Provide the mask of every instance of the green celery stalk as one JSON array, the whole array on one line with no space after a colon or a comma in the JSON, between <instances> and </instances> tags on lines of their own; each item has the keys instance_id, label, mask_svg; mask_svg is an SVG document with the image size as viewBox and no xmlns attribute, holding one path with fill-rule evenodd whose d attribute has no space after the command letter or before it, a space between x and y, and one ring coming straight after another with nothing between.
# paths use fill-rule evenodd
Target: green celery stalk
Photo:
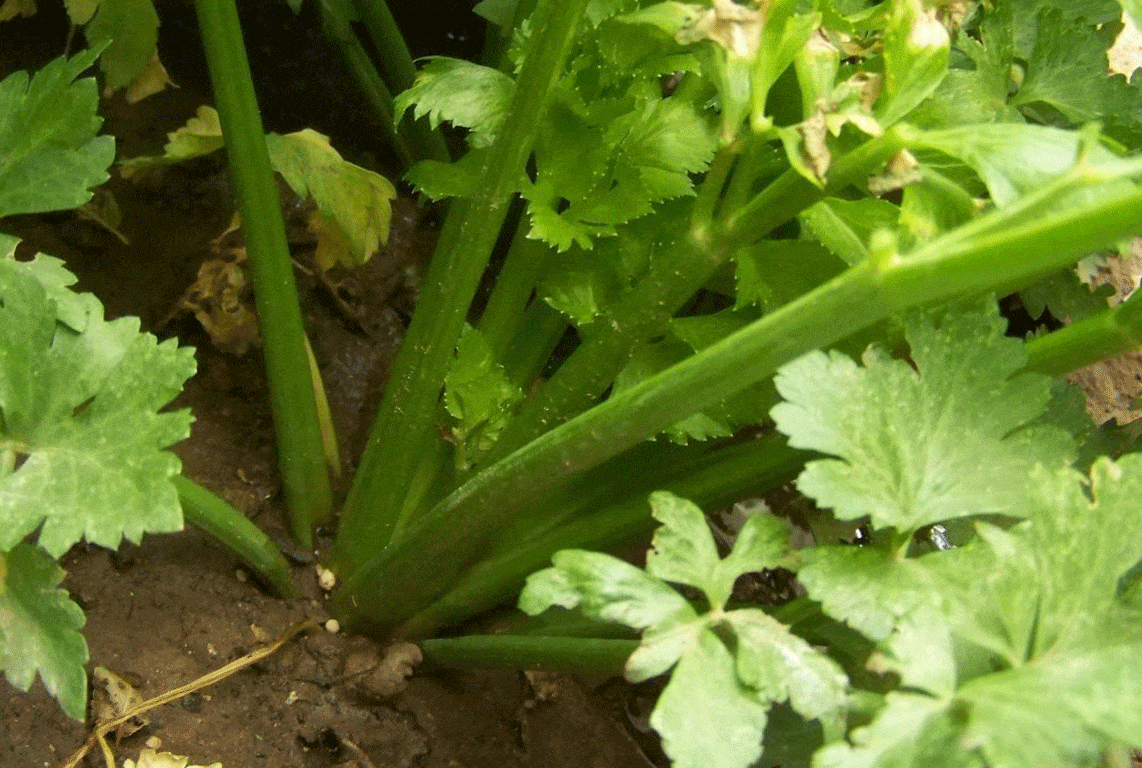
<instances>
[{"instance_id":1,"label":"green celery stalk","mask_svg":"<svg viewBox=\"0 0 1142 768\"><path fill-rule=\"evenodd\" d=\"M373 43L380 55L380 62L386 81L394 91L403 91L411 86L416 76L416 68L406 43L385 0L352 0L352 6L368 32Z\"/></svg>"},{"instance_id":2,"label":"green celery stalk","mask_svg":"<svg viewBox=\"0 0 1142 768\"><path fill-rule=\"evenodd\" d=\"M406 494L421 457L439 437L435 433L435 419L440 391L480 278L497 239L511 198L535 139L537 125L530 120L511 121L497 137L485 169L485 187L475 200L454 200L422 287L416 312L394 362L384 397L342 514L333 563L344 578L389 543L408 521ZM521 71L510 109L515 114L540 114L552 98L588 0L548 1L536 11L534 51Z\"/></svg>"},{"instance_id":3,"label":"green celery stalk","mask_svg":"<svg viewBox=\"0 0 1142 768\"><path fill-rule=\"evenodd\" d=\"M383 80L374 80L376 73L369 62L368 92L374 90L385 95L387 103L387 112L376 111L384 120L386 114L390 126L393 122L393 107L390 93L399 93L412 85L416 75L416 69L404 39L385 1L381 0L353 0L353 7L366 29L379 54ZM441 132L429 128L427 121L414 121L408 116L400 121L398 134L404 137L401 142L409 146L415 159L432 159L447 163L451 159ZM361 57L369 61L356 36L346 25L346 30L352 38L354 63ZM323 10L332 13L330 4L322 2Z\"/></svg>"},{"instance_id":4,"label":"green celery stalk","mask_svg":"<svg viewBox=\"0 0 1142 768\"><path fill-rule=\"evenodd\" d=\"M479 328L491 346L494 357L501 361L507 352L509 346L521 328L527 328L523 321L523 315L552 249L541 241L526 238L526 232L529 226L527 215L522 215L505 260L496 278L496 282L479 322Z\"/></svg>"},{"instance_id":5,"label":"green celery stalk","mask_svg":"<svg viewBox=\"0 0 1142 768\"><path fill-rule=\"evenodd\" d=\"M303 324L278 195L271 168L234 0L195 0L227 152L229 166L242 218L261 333L282 476L293 536L305 547L311 546L313 524L329 519L332 509L331 489L319 430L315 395L308 364Z\"/></svg>"},{"instance_id":6,"label":"green celery stalk","mask_svg":"<svg viewBox=\"0 0 1142 768\"><path fill-rule=\"evenodd\" d=\"M326 3L321 8L324 29L328 40L337 48L343 60L380 122L385 141L391 145L402 162L407 166L413 162L414 154L409 145L396 129L395 108L392 95L346 20L330 5ZM423 150L419 155L424 156Z\"/></svg>"},{"instance_id":7,"label":"green celery stalk","mask_svg":"<svg viewBox=\"0 0 1142 768\"><path fill-rule=\"evenodd\" d=\"M1142 191L1135 190L1051 215L1027 217L1017 204L982 216L977 239L962 237L953 232L902 256L894 252L877 254L739 331L548 432L470 480L413 525L398 546L390 548L352 576L335 599L334 608L350 624L388 632L433 603L479 560L497 531L511 521L517 510L534 508L575 475L606 460L685 417L773 374L777 368L806 352L827 346L902 309L1037 279L1095 249L1142 231Z\"/></svg>"},{"instance_id":8,"label":"green celery stalk","mask_svg":"<svg viewBox=\"0 0 1142 768\"><path fill-rule=\"evenodd\" d=\"M473 635L424 641L420 644L425 662L431 665L458 668L484 668L518 670L543 670L585 673L620 674L628 657L640 645L638 640L578 637L501 635Z\"/></svg>"},{"instance_id":9,"label":"green celery stalk","mask_svg":"<svg viewBox=\"0 0 1142 768\"><path fill-rule=\"evenodd\" d=\"M281 597L296 598L300 596L297 586L290 575L289 565L271 539L241 512L208 490L184 476L178 475L172 478L177 490L186 521L212 536L240 557L262 581L274 588Z\"/></svg>"},{"instance_id":10,"label":"green celery stalk","mask_svg":"<svg viewBox=\"0 0 1142 768\"><path fill-rule=\"evenodd\" d=\"M1137 290L1129 299L1118 306L1106 309L1071 325L1029 341L1026 346L1028 357L1027 369L1057 376L1142 345L1142 301Z\"/></svg>"},{"instance_id":11,"label":"green celery stalk","mask_svg":"<svg viewBox=\"0 0 1142 768\"><path fill-rule=\"evenodd\" d=\"M715 508L738 500L750 494L768 491L794 478L805 462L805 454L790 448L780 436L771 434L761 439L751 440L707 452L696 461L679 465L671 478L647 477L621 495L604 485L599 503L583 505L590 511L549 530L502 541L482 561L467 572L453 588L400 627L396 634L408 637L428 636L502 603L517 594L527 576L549 564L552 554L562 549L575 548L610 552L646 536L654 527L646 497L654 490L665 489L707 508ZM615 463L614 474L636 469L627 461Z\"/></svg>"},{"instance_id":12,"label":"green celery stalk","mask_svg":"<svg viewBox=\"0 0 1142 768\"><path fill-rule=\"evenodd\" d=\"M502 362L509 379L526 391L531 383L543 370L569 325L563 315L538 297L524 310L516 338L510 345Z\"/></svg>"}]
</instances>

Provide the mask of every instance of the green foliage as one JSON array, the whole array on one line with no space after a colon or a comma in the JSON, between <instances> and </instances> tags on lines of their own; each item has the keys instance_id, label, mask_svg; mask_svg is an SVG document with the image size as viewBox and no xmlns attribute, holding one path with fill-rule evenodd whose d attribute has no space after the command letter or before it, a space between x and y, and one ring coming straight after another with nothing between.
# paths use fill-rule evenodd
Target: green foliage
<instances>
[{"instance_id":1,"label":"green foliage","mask_svg":"<svg viewBox=\"0 0 1142 768\"><path fill-rule=\"evenodd\" d=\"M1020 374L1022 343L1002 336L994 307L915 316L905 323L912 365L871 351L861 367L839 354L812 353L782 368L776 384L786 401L773 408L774 419L793 444L837 457L808 462L797 482L798 489L840 519L866 518L874 530L873 543L858 547L823 543L791 553L783 523L763 513L749 517L726 558L719 559L705 519L696 506L664 492L652 495L653 516L660 522L644 571L605 555L569 549L553 556L554 566L530 577L519 606L531 614L555 605L642 630L642 643L626 663L629 680L672 673L651 719L675 765L749 766L760 758L768 705L787 699L804 720L823 720L814 766L1091 765L1115 743L1140 744L1142 720L1130 703L1142 678L1127 661L1142 650L1139 616L1126 591L1142 555L1136 500L1142 489L1142 455L1097 460L1088 476L1069 467L1072 439L1056 428L1036 424L1048 407L1049 381L1043 376ZM725 610L737 575L778 566L797 568L799 580L826 616L854 628L874 644L845 676L833 660L798 636L803 620L788 625L758 609ZM958 547L924 554L914 533L965 515L973 519ZM701 608L682 598L663 582L696 587L706 598ZM860 665L882 676L873 692L860 689L871 680ZM786 719L778 728L798 732L798 721Z\"/></svg>"},{"instance_id":2,"label":"green foliage","mask_svg":"<svg viewBox=\"0 0 1142 768\"><path fill-rule=\"evenodd\" d=\"M0 172L0 216L79 207L91 198L91 189L108 179L107 168L114 157L114 141L108 136L95 136L101 122L95 111L99 91L93 78L74 79L96 59L98 50L81 53L70 59L56 59L30 77L27 72L15 72L0 82Z\"/></svg>"},{"instance_id":3,"label":"green foliage","mask_svg":"<svg viewBox=\"0 0 1142 768\"><path fill-rule=\"evenodd\" d=\"M21 543L0 554L0 665L10 683L20 690L28 691L38 673L48 691L60 701L67 715L77 720L83 720L87 701L87 682L84 666L88 658L87 645L80 631L84 623L83 612L59 586L65 574L52 557L33 545Z\"/></svg>"},{"instance_id":4,"label":"green foliage","mask_svg":"<svg viewBox=\"0 0 1142 768\"><path fill-rule=\"evenodd\" d=\"M1026 362L1021 341L1003 336L1006 321L996 315L950 315L936 327L917 317L905 326L911 361L893 360L874 348L865 353L863 368L839 352L814 352L784 367L775 380L784 401L771 411L778 429L790 436L791 445L840 457L810 462L797 483L800 490L833 510L840 519L870 518L875 527L892 527L908 537L922 526L971 514L1020 514L1026 477L1035 465L1058 466L1070 461L1069 436L1052 427L1032 425L1045 412L1050 396L1050 379L1038 374L1015 375Z\"/></svg>"},{"instance_id":5,"label":"green foliage","mask_svg":"<svg viewBox=\"0 0 1142 768\"><path fill-rule=\"evenodd\" d=\"M179 473L179 460L164 449L189 436L190 412L161 412L195 370L192 351L141 333L135 317L106 321L97 298L69 290L75 279L57 259L40 255L29 261L15 261L17 239L0 233L0 529L0 666L13 686L26 691L38 674L69 716L82 720L87 698L82 610L58 586L64 575L54 561L80 540L115 549L123 539L138 543L143 533L178 531L184 522L172 477ZM12 74L0 86L0 112L6 119L0 132L10 138L0 175L0 198L6 206L4 213L73 207L91 198L89 188L104 179L115 150L109 137L93 137L98 126L94 80L70 81L94 60L93 53L54 61L29 80L25 73Z\"/></svg>"},{"instance_id":6,"label":"green foliage","mask_svg":"<svg viewBox=\"0 0 1142 768\"><path fill-rule=\"evenodd\" d=\"M649 214L657 203L693 194L692 174L705 170L715 147L707 115L683 99L663 99L660 89L649 87L646 72L617 70L609 59L618 53L606 46L584 40L572 66L561 81L554 106L538 121L534 180L521 175L517 189L527 201L531 222L530 237L540 239L563 251L575 244L589 250L598 238L616 234L616 227ZM412 109L417 117L427 115L434 126L444 121L468 129L467 140L473 151L453 166L426 160L412 169L408 178L430 197L477 195L481 188L480 168L507 115L506 109L516 86L510 77L494 69L452 59L434 58L420 73L415 85L396 99L398 110ZM615 12L597 9L603 18Z\"/></svg>"},{"instance_id":7,"label":"green foliage","mask_svg":"<svg viewBox=\"0 0 1142 768\"><path fill-rule=\"evenodd\" d=\"M433 56L419 72L416 83L397 97L393 103L400 114L412 107L415 118L426 116L434 129L444 122L469 129L468 141L471 148L489 147L506 116L506 111L514 90L514 83L510 77L496 70L461 60Z\"/></svg>"},{"instance_id":8,"label":"green foliage","mask_svg":"<svg viewBox=\"0 0 1142 768\"><path fill-rule=\"evenodd\" d=\"M840 452L840 460L814 466L805 481L847 520L871 515L903 543L927 526L982 514L1023 516L1021 477L1039 463L1055 467L1091 452L1059 425L1048 378L1015 375L1028 360L1019 341L1003 339L998 318L909 320L914 359L893 361L901 310L1020 290L1028 306L1102 324L1099 339L1114 347L1114 320L1068 275L1079 256L1137 231L1138 162L1125 95L1134 86L1106 75L1105 49L1116 30L1114 2L938 4L917 1L719 3L586 2L565 65L532 42L552 27L517 16L510 2L481 6L513 41L502 69L448 59L431 59L398 107L459 128L471 151L452 164L420 163L407 177L430 197L456 196L444 233L431 306L410 327L408 344L432 362L433 378L399 364L378 424L391 436L404 418L416 425L361 462L369 475L345 509L343 564L361 575L338 600L349 614L400 627L452 600L451 579L479 560L506 525L552 531L575 524L589 502L569 501L576 473L597 471L609 478L600 503L630 508L629 485L598 468L629 464L641 439L665 436L697 455L745 427L766 429L775 370L809 350L840 344L846 352L877 343L865 369L833 352L801 360L832 385L792 392L774 416L820 425L824 410L840 409L851 423L794 445ZM449 287L459 264L484 273L503 206L489 191L489 175L528 204L517 233L549 246L510 249L479 324L488 354L475 354L471 333L462 331L476 290ZM443 450L435 435L460 436L483 417L496 428L475 439L483 460L461 463L471 472L441 477L422 505L398 489L382 503L397 519L372 525L365 510L384 478L412 488L424 474L406 455ZM402 576L417 548L455 561L454 571L408 593ZM922 384L922 378L953 380L995 353L968 396ZM540 91L523 73L541 61L545 108L524 114L510 106ZM907 401L871 425L867 399L899 394ZM1004 399L1020 400L1000 419L983 413ZM887 423L902 434L901 442L884 444L877 429ZM353 543L366 528L379 537L372 551ZM946 430L949 422L963 422L966 440ZM480 232L481 253L462 254L471 241ZM977 455L1004 459L977 470ZM401 531L395 550L384 538Z\"/></svg>"},{"instance_id":9,"label":"green foliage","mask_svg":"<svg viewBox=\"0 0 1142 768\"><path fill-rule=\"evenodd\" d=\"M348 623L385 633L415 635L464 618L518 588L518 576L553 553L553 566L530 577L519 601L529 614L560 605L643 633L625 669L632 681L671 674L651 721L678 766L742 766L778 760L770 749L796 738L816 741L789 751L820 766L1093 764L1115 744L1142 744L1133 671L1116 671L1137 652L1137 526L1127 502L1142 481L1136 456L1100 460L1069 394L1047 376L1028 372L1027 343L1004 335L1005 323L985 294L1021 291L1027 306L1102 324L1084 338L1106 350L1112 338L1136 338L1136 320L1111 316L1072 277L1077 258L1141 230L1136 84L1106 74L1106 49L1118 29L1119 5L1105 0L965 4L860 0L686 3L571 1L539 4L530 18L511 2L483 2L479 11L502 28L506 59L478 64L434 57L396 108L458 129L470 151L454 163L421 162L406 177L428 197L455 198L372 441L343 518L338 548L344 586L333 606ZM719 504L745 492L719 460L756 433L775 424L804 455L797 489L818 506L817 543L792 552L785 524L770 515L751 515L723 559L699 508L665 491L650 496L657 529L645 570L585 548L633 534L634 509L651 487L684 487ZM777 567L793 569L809 597L777 610L728 604L739 575ZM516 235L542 243L490 260L509 193L527 203ZM468 324L481 272L497 278L476 331ZM859 522L872 528L865 546L836 545L830 533ZM455 456L429 489L433 456ZM771 490L780 480L770 475L748 490ZM639 446L664 434L679 446Z\"/></svg>"},{"instance_id":10,"label":"green foliage","mask_svg":"<svg viewBox=\"0 0 1142 768\"><path fill-rule=\"evenodd\" d=\"M656 530L645 572L611 556L578 550L565 550L554 556L554 567L532 575L520 597L520 608L533 615L553 606L579 608L592 618L621 623L643 632L642 642L627 661L626 676L639 682L674 669L649 722L663 738L664 748L676 766L747 766L759 759L767 712L773 703L787 701L804 719L824 719L832 731L838 727L846 706L846 679L837 664L791 632L781 623L758 609L725 610L735 579L743 573L790 564L787 530L776 517L750 516L730 553L721 560L701 509L665 491L651 495L652 514L662 525ZM703 591L710 610L700 613L666 582L686 585Z\"/></svg>"},{"instance_id":11,"label":"green foliage","mask_svg":"<svg viewBox=\"0 0 1142 768\"><path fill-rule=\"evenodd\" d=\"M1068 394L1044 375L1026 372L1033 343L1009 338L988 294L1021 291L1025 302L1081 321L1051 336L1077 365L1138 339L1137 309L1105 310L1070 277L1077 259L1142 231L1137 84L1106 75L1106 48L1118 30L1119 5L1105 0L987 3L845 0L704 3L569 0L524 6L488 1L481 11L504 27L505 61L430 60L395 108L460 130L470 151L454 163L420 162L407 177L430 198L455 197L340 526L334 610L347 626L413 637L465 619L517 590L523 573L554 560L527 582L520 604L532 614L556 605L640 630L643 639L625 667L632 681L672 674L651 721L678 766L750 766L793 738L816 740L789 751L819 766L1095 764L1110 747L1142 744L1138 706L1137 544L1138 458L1101 459ZM66 290L69 277L50 260L18 268L1 261L0 398L5 456L0 492L6 586L1 657L19 686L39 672L73 712L78 634L77 614L59 593L49 558L80 538L111 544L177 523L164 482L177 468L160 450L185 432L185 417L156 411L179 385L188 361ZM753 478L734 459L774 423L802 453L798 490L816 504L817 543L793 552L785 524L770 515L750 515L723 558L698 507L664 491L650 497L658 527L645 571L588 548L620 544L648 527L641 501L654 488L680 489L711 506L772 489L792 476L769 463ZM299 194L311 194L361 260L385 237L390 186L344 165L314 133L266 139L279 171ZM75 156L97 166L92 116L67 116L52 138L0 123L18 154L0 154L0 211L35 210L85 196L99 173L76 171ZM779 567L794 570L808 597L776 610L729 604L739 575ZM88 58L57 66L64 88L26 78L0 84L0 106L95 102L90 86L68 84ZM166 156L125 165L129 171L218 149L221 126L204 118L171 136ZM513 194L526 209L507 256L492 259ZM124 510L87 513L74 503L78 479ZM61 182L9 203L8 179L32 175ZM836 544L832 533L866 521L873 535L862 547ZM35 481L48 503L27 509L7 486ZM9 637L38 636L42 653L16 656ZM640 445L663 435L679 445Z\"/></svg>"},{"instance_id":12,"label":"green foliage","mask_svg":"<svg viewBox=\"0 0 1142 768\"><path fill-rule=\"evenodd\" d=\"M937 330L923 320L909 324L911 355L919 370L908 385L862 392L867 418L858 426L846 401L815 407L816 419L795 418L792 404L775 407L777 423L793 440L845 458L843 481L827 487L818 479L839 463L832 459L810 462L798 482L799 489L843 518L866 510L873 527L893 534L875 547L818 546L802 553L801 582L828 615L852 625L880 645L878 669L897 672L903 690L889 694L875 721L852 732L851 744L827 745L816 757L820 766L969 764L1008 765L1083 765L1115 742L1139 743L1142 718L1107 710L1105 700L1128 701L1134 678L1116 665L1138 649L1137 616L1119 597L1121 578L1139 561L1140 551L1130 540L1140 523L1129 502L1142 480L1140 457L1132 455L1115 464L1103 459L1095 464L1088 479L1064 465L1065 443L1053 438L1036 442L1037 467L1016 447L1045 403L1044 382L1011 375L1018 342L996 344L993 314L970 313L946 318ZM965 514L978 518L997 512L1024 522L999 526L978 519L975 537L956 550L907 557L914 529ZM801 360L782 369L778 385L783 394L805 403L809 390L831 391L840 383L828 370ZM977 348L974 366L959 368L948 345L954 335ZM859 429L862 443L881 447L881 453L856 453L834 437L849 428ZM873 355L859 371L889 375L904 364ZM907 446L932 417L946 426L927 438L921 455ZM889 477L889 486L902 490L873 510L867 493ZM947 414L945 403L970 403L975 419ZM975 451L972 468L955 470L964 449ZM993 428L1010 437L1002 448L983 436ZM913 430L901 431L897 415L913 418ZM936 504L927 489L936 489L947 504ZM940 360L930 358L936 347L947 350Z\"/></svg>"},{"instance_id":13,"label":"green foliage","mask_svg":"<svg viewBox=\"0 0 1142 768\"><path fill-rule=\"evenodd\" d=\"M367 261L388 238L391 218L390 200L396 196L395 189L388 180L376 173L347 162L331 147L327 138L310 128L289 135L266 134L267 147L273 167L299 196L312 198L323 216L332 221L349 244L349 253L341 258L348 266L357 266ZM333 263L319 259L321 267L329 268Z\"/></svg>"},{"instance_id":14,"label":"green foliage","mask_svg":"<svg viewBox=\"0 0 1142 768\"><path fill-rule=\"evenodd\" d=\"M458 448L458 462L463 469L480 453L491 447L507 420L512 405L522 397L522 393L507 378L501 365L496 362L486 341L480 332L467 326L458 344L455 363L445 379L444 405L448 412L456 421L451 433Z\"/></svg>"},{"instance_id":15,"label":"green foliage","mask_svg":"<svg viewBox=\"0 0 1142 768\"><path fill-rule=\"evenodd\" d=\"M0 264L0 282L5 300L2 310L3 368L0 372L0 407L4 420L4 447L23 463L0 484L0 520L4 521L0 549L7 550L39 527L38 544L57 558L81 538L115 549L124 537L136 543L144 531L168 531L181 529L181 517L174 487L162 481L179 472L177 458L162 450L189 435L189 412L157 413L177 394L194 369L193 354L170 341L159 345L151 335L139 333L137 318L103 321L101 308L92 298L84 324L77 330L59 325L52 305L32 266L10 260L16 241L0 235L0 250L9 254Z\"/></svg>"},{"instance_id":16,"label":"green foliage","mask_svg":"<svg viewBox=\"0 0 1142 768\"><path fill-rule=\"evenodd\" d=\"M145 532L168 532L182 529L181 508L171 478L179 472L179 460L164 449L189 436L190 412L159 413L194 371L193 351L139 332L137 319L103 320L101 304L91 296L71 293L64 287L74 281L56 260L41 256L31 262L13 261L16 239L0 234L0 425L0 554L7 577L0 585L10 609L0 613L11 618L0 623L0 654L11 683L26 690L37 669L70 716L81 718L86 700L81 610L56 588L61 576L52 561L81 540L116 549L124 538L137 543Z\"/></svg>"}]
</instances>

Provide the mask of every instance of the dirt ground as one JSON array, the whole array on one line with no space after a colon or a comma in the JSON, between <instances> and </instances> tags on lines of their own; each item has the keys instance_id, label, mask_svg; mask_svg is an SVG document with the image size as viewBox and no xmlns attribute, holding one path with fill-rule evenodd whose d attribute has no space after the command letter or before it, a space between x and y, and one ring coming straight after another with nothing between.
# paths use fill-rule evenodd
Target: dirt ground
<instances>
[{"instance_id":1,"label":"dirt ground","mask_svg":"<svg viewBox=\"0 0 1142 768\"><path fill-rule=\"evenodd\" d=\"M96 224L69 213L5 218L0 226L24 239L26 247L59 256L80 276L80 288L99 295L110 316L139 315L146 329L197 347L198 371L175 406L192 408L196 418L191 438L177 447L186 474L220 494L270 532L292 558L305 598L286 602L264 592L225 549L195 530L145 538L141 547L127 545L115 552L80 545L63 559L67 589L86 612L90 664L110 669L148 698L199 677L245 654L303 619L326 620L325 598L316 584L313 553L295 551L284 531L266 386L257 349L237 357L216 350L193 315L177 306L229 219L233 205L222 160L202 160L131 184L116 177L107 185L122 210L127 245ZM190 763L238 768L378 768L645 767L661 759L645 728L645 697L617 679L564 677L538 682L523 673L417 670L406 691L389 700L367 700L344 683L342 664L364 641L318 630L297 638L276 654L216 685L154 711L147 726L120 739L114 749L119 766L147 745L190 757ZM290 227L308 330L324 374L347 471L359 451L391 358L413 305L419 268L434 244L434 219L406 197L396 202L391 242L361 273L318 280L306 266L307 236L294 219ZM263 104L267 130L290 132L309 125L328 135L347 158L393 177L384 148L373 144L376 131L358 100L336 85L350 80L317 42L312 20L295 21L283 3L257 3L244 20L256 79L277 84ZM160 2L160 50L178 88L131 106L114 97L104 104L105 130L116 135L120 158L158 152L170 132L210 98L188 2ZM67 719L38 682L25 695L0 678L0 764L6 768L55 768L85 740L89 726ZM67 30L59 9L43 2L39 19L0 24L0 74L41 65L60 53ZM465 7L464 26L438 30L454 47L473 44ZM425 39L416 54L439 52L439 40ZM96 753L84 765L104 765Z\"/></svg>"}]
</instances>

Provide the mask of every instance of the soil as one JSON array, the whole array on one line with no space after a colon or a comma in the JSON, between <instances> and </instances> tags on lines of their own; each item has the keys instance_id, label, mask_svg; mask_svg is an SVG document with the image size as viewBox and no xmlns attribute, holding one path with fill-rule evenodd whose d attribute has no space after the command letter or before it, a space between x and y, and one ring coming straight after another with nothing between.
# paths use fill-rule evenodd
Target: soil
<instances>
[{"instance_id":1,"label":"soil","mask_svg":"<svg viewBox=\"0 0 1142 768\"><path fill-rule=\"evenodd\" d=\"M196 414L191 437L176 448L187 475L220 494L267 530L291 557L305 597L287 602L264 592L229 552L197 530L145 538L141 546L125 545L116 552L80 545L63 558L64 586L85 610L90 672L98 665L113 671L147 698L189 682L278 636L298 621L328 619L314 567L328 546L328 531L322 531L316 552L297 551L285 533L266 383L256 347L239 356L217 350L192 313L178 306L204 262L219 255L210 243L225 229L234 208L222 160L208 159L164 171L136 184L114 176L106 187L119 205L126 244L97 224L71 213L9 217L0 226L24 239L24 249L57 255L106 306L108 316L138 315L147 330L197 347L198 372L175 403ZM388 768L649 766L662 762L653 739L646 736L644 695L614 678L417 669L404 691L388 699L370 698L344 681L344 660L371 642L320 630L304 633L271 657L214 685L151 712L150 722L134 733L120 733L113 746L118 761L137 758L144 745L190 757L190 763L235 768ZM300 227L290 226L308 332L324 375L348 476L415 298L418 273L435 240L433 216L406 196L394 203L393 234L387 246L361 272L318 279L307 261L312 242ZM358 101L327 84L350 81L322 45L312 20L293 18L283 4L254 3L244 19L256 77L275 86L261 88L267 130L292 131L309 124L324 133L347 158L394 177L387 157ZM105 131L116 134L120 158L160 152L166 135L211 99L188 3L160 3L162 60L180 86L130 106L116 96L104 102ZM89 725L68 719L38 681L26 694L0 679L0 764L8 768L46 768L60 765L88 737ZM59 9L45 8L36 19L7 22L0 52L0 77L15 69L38 67L61 52L67 27ZM471 44L472 31L464 27L450 34L453 44ZM96 750L83 764L103 765Z\"/></svg>"}]
</instances>

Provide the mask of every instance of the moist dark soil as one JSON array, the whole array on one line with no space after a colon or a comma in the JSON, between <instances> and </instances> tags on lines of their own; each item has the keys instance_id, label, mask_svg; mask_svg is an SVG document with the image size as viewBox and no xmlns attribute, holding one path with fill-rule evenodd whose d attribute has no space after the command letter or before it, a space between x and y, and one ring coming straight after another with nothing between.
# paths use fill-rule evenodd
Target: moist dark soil
<instances>
[{"instance_id":1,"label":"moist dark soil","mask_svg":"<svg viewBox=\"0 0 1142 768\"><path fill-rule=\"evenodd\" d=\"M217 350L194 315L178 306L232 215L233 205L223 160L208 159L158 173L137 184L114 176L107 186L122 211L120 230L130 242L72 213L9 217L0 226L22 238L25 257L37 250L62 258L80 278L79 288L99 295L110 317L139 315L146 330L196 347L198 371L174 405L194 410L192 437L176 447L186 474L224 497L271 534L291 559L304 598L282 601L262 589L227 550L196 530L145 538L141 546L125 545L116 552L80 545L64 557L65 587L85 610L90 672L97 664L120 675L146 699L199 678L271 640L299 621L328 619L314 567L328 547L330 531L322 531L316 552L298 551L286 535L265 377L257 347L238 355ZM637 691L618 679L417 669L404 692L387 699L369 698L344 683L343 661L372 642L319 630L301 634L274 655L213 686L152 711L149 724L113 743L117 760L136 759L144 745L190 757L190 764L234 768L539 767L649 766L659 759ZM434 215L407 196L394 202L393 236L362 271L321 278L308 261L313 244L300 226L291 226L291 242L309 335L324 376L344 459L343 477L350 475L416 296L417 279L434 242ZM386 149L376 144L373 120L343 85L351 80L323 47L313 19L295 19L282 3L243 3L248 45L259 87L267 129L284 132L311 126L329 135L344 157L394 177ZM105 130L116 135L120 158L160 152L166 134L184 123L211 96L188 3L162 2L160 54L179 87L130 106L117 96L104 101ZM87 737L90 725L69 720L38 682L25 694L0 679L0 764L6 768L58 767ZM67 29L61 10L51 6L36 19L0 25L0 78L15 69L36 68L62 52ZM436 30L455 46L473 44L465 6L460 27ZM431 36L413 54L440 52ZM96 751L84 764L104 764Z\"/></svg>"}]
</instances>

